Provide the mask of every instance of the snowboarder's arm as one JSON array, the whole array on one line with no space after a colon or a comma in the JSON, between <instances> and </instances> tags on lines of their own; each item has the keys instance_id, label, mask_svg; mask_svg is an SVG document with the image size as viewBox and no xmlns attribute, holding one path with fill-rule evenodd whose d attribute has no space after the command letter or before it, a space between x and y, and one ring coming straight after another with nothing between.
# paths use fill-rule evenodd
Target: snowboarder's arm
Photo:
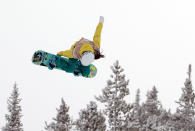
<instances>
[{"instance_id":1,"label":"snowboarder's arm","mask_svg":"<svg viewBox=\"0 0 195 131\"><path fill-rule=\"evenodd\" d=\"M72 53L72 51L70 50L64 50L66 51L61 51L56 54L62 56L69 58L73 58Z\"/></svg>"},{"instance_id":2,"label":"snowboarder's arm","mask_svg":"<svg viewBox=\"0 0 195 131\"><path fill-rule=\"evenodd\" d=\"M76 76L80 76L82 74L78 71L76 70L75 69L73 73L75 77Z\"/></svg>"},{"instance_id":3,"label":"snowboarder's arm","mask_svg":"<svg viewBox=\"0 0 195 131\"><path fill-rule=\"evenodd\" d=\"M99 23L97 27L96 28L95 34L94 35L93 40L97 47L100 48L101 32L103 26L104 18L103 16L100 16Z\"/></svg>"},{"instance_id":4,"label":"snowboarder's arm","mask_svg":"<svg viewBox=\"0 0 195 131\"><path fill-rule=\"evenodd\" d=\"M72 54L74 48L77 43L77 42L73 44L70 50L61 51L56 54L62 56L69 58L74 58Z\"/></svg>"}]
</instances>

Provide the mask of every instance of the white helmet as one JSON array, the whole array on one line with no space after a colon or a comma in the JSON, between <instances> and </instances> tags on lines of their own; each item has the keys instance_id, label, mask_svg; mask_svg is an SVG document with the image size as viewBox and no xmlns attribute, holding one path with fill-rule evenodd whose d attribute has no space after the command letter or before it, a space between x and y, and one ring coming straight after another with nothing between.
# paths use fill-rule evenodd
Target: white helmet
<instances>
[{"instance_id":1,"label":"white helmet","mask_svg":"<svg viewBox=\"0 0 195 131\"><path fill-rule=\"evenodd\" d=\"M94 61L95 57L93 53L91 52L84 52L86 53L82 53L84 54L82 55L80 60L83 66L88 66L89 65Z\"/></svg>"}]
</instances>

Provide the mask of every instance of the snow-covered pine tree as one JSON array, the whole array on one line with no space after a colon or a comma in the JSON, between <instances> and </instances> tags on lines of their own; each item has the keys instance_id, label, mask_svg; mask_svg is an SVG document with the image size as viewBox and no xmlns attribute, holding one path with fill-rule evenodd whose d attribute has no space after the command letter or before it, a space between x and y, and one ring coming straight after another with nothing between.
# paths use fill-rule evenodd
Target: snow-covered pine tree
<instances>
[{"instance_id":1,"label":"snow-covered pine tree","mask_svg":"<svg viewBox=\"0 0 195 131\"><path fill-rule=\"evenodd\" d=\"M158 125L158 117L160 114L162 110L162 106L159 100L158 99L157 92L158 94L158 92L155 86L154 86L151 91L150 90L147 94L147 99L145 103L144 103L142 107L144 111L143 117L144 116L142 119L144 125L142 126L142 130L147 130L145 131L154 130Z\"/></svg>"},{"instance_id":2,"label":"snow-covered pine tree","mask_svg":"<svg viewBox=\"0 0 195 131\"><path fill-rule=\"evenodd\" d=\"M46 124L45 129L48 131L69 131L71 128L72 122L68 113L69 112L69 108L66 104L63 98L61 100L61 104L59 108L60 109L55 109L57 110L57 114L56 118L53 118L54 122L53 122L48 125L46 121Z\"/></svg>"},{"instance_id":3,"label":"snow-covered pine tree","mask_svg":"<svg viewBox=\"0 0 195 131\"><path fill-rule=\"evenodd\" d=\"M7 102L8 104L8 112L10 113L5 115L6 123L5 127L2 128L2 131L23 131L23 125L21 121L22 113L21 115L22 110L20 105L21 99L19 97L19 89L17 88L17 84L15 83L13 88L13 92L12 92L10 97L9 97Z\"/></svg>"},{"instance_id":4,"label":"snow-covered pine tree","mask_svg":"<svg viewBox=\"0 0 195 131\"><path fill-rule=\"evenodd\" d=\"M89 105L88 104L86 109L82 109L79 114L79 119L75 121L76 126L79 131L104 131L106 130L106 126L105 121L106 120L102 112L98 111L97 108L97 104L95 102L91 101Z\"/></svg>"},{"instance_id":5,"label":"snow-covered pine tree","mask_svg":"<svg viewBox=\"0 0 195 131\"><path fill-rule=\"evenodd\" d=\"M140 89L137 89L135 101L134 106L134 111L137 112L138 112L140 105Z\"/></svg>"},{"instance_id":6,"label":"snow-covered pine tree","mask_svg":"<svg viewBox=\"0 0 195 131\"><path fill-rule=\"evenodd\" d=\"M102 90L102 95L101 95L95 98L102 103L105 103L105 108L104 112L108 118L109 126L112 131L117 131L122 130L125 124L126 115L129 110L130 110L131 106L128 104L127 104L125 100L124 101L125 96L129 95L129 90L127 87L129 80L126 80L124 74L120 74L124 71L120 66L118 61L116 61L112 67L111 65L111 67L113 74L111 77L112 80L108 80L107 82L107 86Z\"/></svg>"},{"instance_id":7,"label":"snow-covered pine tree","mask_svg":"<svg viewBox=\"0 0 195 131\"><path fill-rule=\"evenodd\" d=\"M140 131L138 130L142 127L141 118L142 120L141 116L142 110L141 111L140 98L140 89L138 89L136 93L135 102L133 103L133 107L132 112L127 112L129 113L127 117L126 124L126 130L131 131Z\"/></svg>"},{"instance_id":8,"label":"snow-covered pine tree","mask_svg":"<svg viewBox=\"0 0 195 131\"><path fill-rule=\"evenodd\" d=\"M195 96L192 85L191 76L192 68L191 70L191 65L189 65L188 72L187 71L188 77L183 85L186 87L182 88L182 94L178 101L175 102L179 104L179 107L177 109L175 114L174 115L174 119L176 123L174 124L178 127L175 128L182 129L188 131L195 130L195 122L194 124L195 116L195 101L194 103Z\"/></svg>"},{"instance_id":9,"label":"snow-covered pine tree","mask_svg":"<svg viewBox=\"0 0 195 131\"><path fill-rule=\"evenodd\" d=\"M158 95L157 97L158 92L155 86L152 88L152 90L147 93L147 99L145 103L144 102L144 107L146 112L148 115L149 116L154 115L158 115L156 116L160 115L160 114L162 107L162 106L159 100L158 99Z\"/></svg>"},{"instance_id":10,"label":"snow-covered pine tree","mask_svg":"<svg viewBox=\"0 0 195 131\"><path fill-rule=\"evenodd\" d=\"M175 131L173 127L170 122L171 122L171 119L172 115L170 109L167 111L164 109L162 109L161 113L158 117L156 130L159 131Z\"/></svg>"}]
</instances>

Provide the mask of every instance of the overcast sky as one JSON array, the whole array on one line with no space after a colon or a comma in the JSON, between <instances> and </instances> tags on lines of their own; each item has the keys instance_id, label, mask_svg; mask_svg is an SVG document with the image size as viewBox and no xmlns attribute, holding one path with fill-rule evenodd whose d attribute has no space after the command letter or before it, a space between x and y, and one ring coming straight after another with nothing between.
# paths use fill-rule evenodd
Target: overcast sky
<instances>
[{"instance_id":1,"label":"overcast sky","mask_svg":"<svg viewBox=\"0 0 195 131\"><path fill-rule=\"evenodd\" d=\"M192 64L192 78L194 84L195 78L195 7L195 0L95 0L60 0L56 1L52 0L0 0L0 56L1 60L0 69L0 127L4 126L5 122L4 116L7 112L7 99L10 95L14 82L17 82L20 92L20 97L23 99L21 103L23 116L22 120L26 131L39 131L44 129L44 121L50 122L52 118L56 116L56 108L59 107L61 96L70 107L70 114L74 119L78 118L78 113L81 108L85 108L89 101L94 100L94 95L100 95L102 88L106 87L106 82L109 78L111 73L110 67L117 59L125 70L126 77L130 80L129 89L130 87L130 96L127 97L128 102L133 102L135 97L135 92L139 87L141 90L141 98L144 102L146 93L149 90L155 85L159 91L159 98L166 109L171 109L173 113L176 107L175 100L178 100L181 94L181 89L187 76L187 72L188 64ZM98 73L96 77L92 79L78 78L72 75L59 70L55 70L51 71L46 68L34 65L31 61L32 55L35 51L40 49L54 54L60 51L70 48L73 43L83 37L93 40L92 39L101 14L105 19L102 32L101 49L107 58L94 62L98 69Z\"/></svg>"}]
</instances>

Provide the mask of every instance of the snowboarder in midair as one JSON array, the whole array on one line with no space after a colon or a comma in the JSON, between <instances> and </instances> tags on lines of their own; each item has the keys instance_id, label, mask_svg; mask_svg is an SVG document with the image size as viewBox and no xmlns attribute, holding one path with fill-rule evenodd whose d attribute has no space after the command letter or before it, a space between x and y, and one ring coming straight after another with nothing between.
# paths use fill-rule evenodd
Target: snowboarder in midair
<instances>
[{"instance_id":1,"label":"snowboarder in midair","mask_svg":"<svg viewBox=\"0 0 195 131\"><path fill-rule=\"evenodd\" d=\"M93 39L93 41L87 40L89 39L82 38L74 44L72 46L70 50L61 51L57 53L58 55L63 56L68 58L72 58L80 60L83 65L86 66L87 66L92 63L94 59L98 59L104 57L100 52L100 48L101 32L104 20L104 17L102 16L100 16L99 23L96 29Z\"/></svg>"},{"instance_id":2,"label":"snowboarder in midair","mask_svg":"<svg viewBox=\"0 0 195 131\"><path fill-rule=\"evenodd\" d=\"M104 57L105 56L101 54L100 49L101 32L102 30L104 19L104 17L102 16L100 16L99 23L97 27L96 28L95 35L94 33L93 41L83 38L80 39L80 40L73 44L70 50L61 51L57 53L57 55L62 56L63 56L70 59L72 62L72 60L76 62L75 60L79 60L84 68L86 67L84 66L89 66L93 61ZM75 75L79 75L80 72L76 70L74 72ZM82 71L82 68L81 69Z\"/></svg>"},{"instance_id":3,"label":"snowboarder in midair","mask_svg":"<svg viewBox=\"0 0 195 131\"><path fill-rule=\"evenodd\" d=\"M96 29L93 39L93 41L83 38L80 39L80 40L73 44L70 50L61 51L56 54L58 55L56 55L40 50L37 51L33 54L32 61L34 64L48 67L51 70L55 68L55 69L59 69L69 73L73 73L76 76L82 76L88 78L94 78L97 72L97 68L92 64L93 61L104 57L105 56L101 54L100 49L100 45L101 33L103 25L104 19L102 16L100 16L99 23Z\"/></svg>"}]
</instances>

